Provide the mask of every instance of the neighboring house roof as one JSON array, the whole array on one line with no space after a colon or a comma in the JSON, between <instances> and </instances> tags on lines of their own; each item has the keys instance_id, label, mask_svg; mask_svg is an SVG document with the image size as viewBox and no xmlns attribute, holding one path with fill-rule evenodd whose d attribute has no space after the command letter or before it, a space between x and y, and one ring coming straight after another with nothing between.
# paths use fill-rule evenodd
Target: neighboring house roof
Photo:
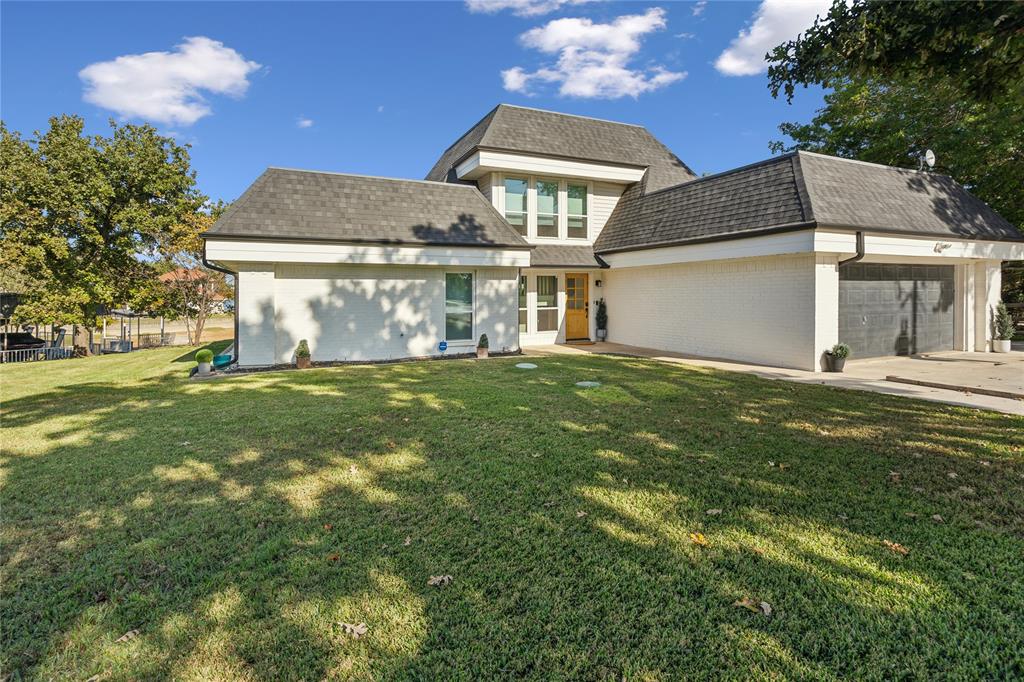
<instances>
[{"instance_id":1,"label":"neighboring house roof","mask_svg":"<svg viewBox=\"0 0 1024 682\"><path fill-rule=\"evenodd\" d=\"M531 267L551 267L570 268L575 267L584 268L607 267L607 264L595 255L592 246L588 245L537 245L531 253Z\"/></svg>"},{"instance_id":2,"label":"neighboring house roof","mask_svg":"<svg viewBox=\"0 0 1024 682\"><path fill-rule=\"evenodd\" d=\"M517 248L531 248L474 187L455 184L274 168L268 168L225 213L204 236L208 238L242 238L332 241L356 243L409 244Z\"/></svg>"},{"instance_id":3,"label":"neighboring house roof","mask_svg":"<svg viewBox=\"0 0 1024 682\"><path fill-rule=\"evenodd\" d=\"M204 279L208 277L207 273L198 268L187 269L180 267L162 274L158 278L158 280L165 283L179 281L183 281Z\"/></svg>"},{"instance_id":4,"label":"neighboring house roof","mask_svg":"<svg viewBox=\"0 0 1024 682\"><path fill-rule=\"evenodd\" d=\"M454 167L476 149L488 149L649 168L643 182L647 191L653 191L691 180L696 176L685 164L643 127L639 126L503 104L496 107L445 151L427 175L428 180L456 182Z\"/></svg>"},{"instance_id":5,"label":"neighboring house roof","mask_svg":"<svg viewBox=\"0 0 1024 682\"><path fill-rule=\"evenodd\" d=\"M1001 240L1024 240L1024 235L990 207L947 176L803 152L796 152L645 195L635 186L626 191L594 245L594 252L601 253L748 236L764 233L819 227L854 229L944 237Z\"/></svg>"}]
</instances>

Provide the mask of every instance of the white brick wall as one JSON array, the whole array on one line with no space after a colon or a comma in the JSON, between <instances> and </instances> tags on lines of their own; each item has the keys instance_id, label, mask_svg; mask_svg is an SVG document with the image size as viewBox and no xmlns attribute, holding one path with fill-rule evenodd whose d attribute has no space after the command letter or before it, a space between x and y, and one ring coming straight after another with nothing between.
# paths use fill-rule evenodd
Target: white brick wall
<instances>
[{"instance_id":1,"label":"white brick wall","mask_svg":"<svg viewBox=\"0 0 1024 682\"><path fill-rule=\"evenodd\" d=\"M239 273L239 355L242 366L291 362L299 340L308 340L314 360L377 360L440 354L436 347L444 337L444 268L405 266L278 264L271 270ZM492 351L513 350L517 342L517 270L513 268L477 268L475 272L475 337L461 347L451 342L448 353L472 351L480 334L487 333Z\"/></svg>"},{"instance_id":2,"label":"white brick wall","mask_svg":"<svg viewBox=\"0 0 1024 682\"><path fill-rule=\"evenodd\" d=\"M813 358L817 363L817 369L826 370L824 355L825 351L831 349L838 341L839 308L838 304L839 298L838 256L834 254L819 254L814 254L813 274L815 286L814 295L814 353Z\"/></svg>"},{"instance_id":3,"label":"white brick wall","mask_svg":"<svg viewBox=\"0 0 1024 682\"><path fill-rule=\"evenodd\" d=\"M604 272L604 294L608 307L609 341L678 352L809 370L818 369L818 345L827 342L828 334L815 328L815 287L818 280L827 280L828 264L821 264L822 274L819 278L814 254L807 254L615 269ZM830 305L836 308L837 292Z\"/></svg>"}]
</instances>

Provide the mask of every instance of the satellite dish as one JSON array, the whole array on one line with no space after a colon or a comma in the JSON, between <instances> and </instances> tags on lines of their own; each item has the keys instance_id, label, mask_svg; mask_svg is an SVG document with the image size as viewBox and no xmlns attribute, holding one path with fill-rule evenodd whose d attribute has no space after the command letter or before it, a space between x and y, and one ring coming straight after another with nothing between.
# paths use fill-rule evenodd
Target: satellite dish
<instances>
[{"instance_id":1,"label":"satellite dish","mask_svg":"<svg viewBox=\"0 0 1024 682\"><path fill-rule=\"evenodd\" d=\"M934 168L936 158L934 153L931 149L927 149L924 155L924 159L929 168Z\"/></svg>"}]
</instances>

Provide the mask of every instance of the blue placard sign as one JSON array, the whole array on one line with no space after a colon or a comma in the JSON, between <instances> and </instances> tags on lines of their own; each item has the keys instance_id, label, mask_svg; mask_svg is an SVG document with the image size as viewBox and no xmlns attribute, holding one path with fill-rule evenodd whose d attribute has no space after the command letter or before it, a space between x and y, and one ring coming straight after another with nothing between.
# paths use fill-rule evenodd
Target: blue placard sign
<instances>
[{"instance_id":1,"label":"blue placard sign","mask_svg":"<svg viewBox=\"0 0 1024 682\"><path fill-rule=\"evenodd\" d=\"M447 341L441 341L438 346L440 352L444 352L447 350L448 346Z\"/></svg>"}]
</instances>

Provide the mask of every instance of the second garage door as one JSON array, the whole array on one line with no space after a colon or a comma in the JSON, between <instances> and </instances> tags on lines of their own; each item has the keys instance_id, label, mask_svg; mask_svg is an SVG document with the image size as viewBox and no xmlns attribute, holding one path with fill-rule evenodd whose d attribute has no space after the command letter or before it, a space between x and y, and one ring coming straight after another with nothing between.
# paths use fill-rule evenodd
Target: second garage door
<instances>
[{"instance_id":1,"label":"second garage door","mask_svg":"<svg viewBox=\"0 0 1024 682\"><path fill-rule=\"evenodd\" d=\"M839 339L851 347L851 357L859 358L952 350L954 341L954 270L953 266L874 264L852 264L841 268L839 275Z\"/></svg>"}]
</instances>

